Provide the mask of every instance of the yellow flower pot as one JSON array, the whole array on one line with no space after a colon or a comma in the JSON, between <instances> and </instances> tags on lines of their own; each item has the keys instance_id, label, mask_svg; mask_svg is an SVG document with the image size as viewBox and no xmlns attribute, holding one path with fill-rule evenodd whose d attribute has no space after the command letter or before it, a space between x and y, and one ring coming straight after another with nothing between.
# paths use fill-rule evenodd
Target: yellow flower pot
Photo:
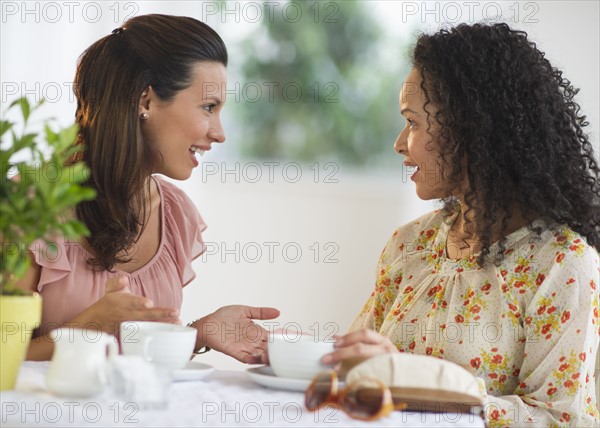
<instances>
[{"instance_id":1,"label":"yellow flower pot","mask_svg":"<svg viewBox=\"0 0 600 428\"><path fill-rule=\"evenodd\" d=\"M0 295L0 324L1 328L0 347L0 390L7 390L14 389L20 366L25 357L33 330L38 327L41 319L42 301L40 294L34 293L33 295L21 296L14 296Z\"/></svg>"}]
</instances>

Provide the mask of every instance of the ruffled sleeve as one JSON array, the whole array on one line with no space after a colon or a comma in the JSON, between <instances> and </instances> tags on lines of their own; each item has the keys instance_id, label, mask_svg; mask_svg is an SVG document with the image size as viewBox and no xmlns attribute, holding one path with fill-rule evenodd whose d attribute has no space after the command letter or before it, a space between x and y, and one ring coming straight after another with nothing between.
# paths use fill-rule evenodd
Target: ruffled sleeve
<instances>
[{"instance_id":1,"label":"ruffled sleeve","mask_svg":"<svg viewBox=\"0 0 600 428\"><path fill-rule=\"evenodd\" d=\"M48 284L58 281L66 277L71 271L71 265L69 261L69 255L67 246L65 242L64 238L58 238L51 242L47 242L41 239L35 241L30 245L29 250L33 254L34 263L40 267L40 279L37 288L37 292L42 292L43 287Z\"/></svg>"},{"instance_id":2,"label":"ruffled sleeve","mask_svg":"<svg viewBox=\"0 0 600 428\"><path fill-rule=\"evenodd\" d=\"M202 237L202 233L207 227L198 210L192 201L181 189L159 177L155 177L162 193L164 206L164 226L165 237L173 254L182 286L187 285L197 276L192 268L191 262L198 257L207 249Z\"/></svg>"}]
</instances>

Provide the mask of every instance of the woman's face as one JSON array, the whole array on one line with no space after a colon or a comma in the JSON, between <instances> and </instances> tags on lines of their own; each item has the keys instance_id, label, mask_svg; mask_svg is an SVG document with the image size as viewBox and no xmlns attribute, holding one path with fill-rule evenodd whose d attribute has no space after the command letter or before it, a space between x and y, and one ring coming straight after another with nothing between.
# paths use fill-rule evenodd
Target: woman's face
<instances>
[{"instance_id":1,"label":"woman's face","mask_svg":"<svg viewBox=\"0 0 600 428\"><path fill-rule=\"evenodd\" d=\"M425 110L424 104L426 99L420 86L422 79L418 70L413 68L403 85L399 96L400 112L406 121L406 125L399 135L394 145L394 149L405 156L404 165L415 168L410 178L415 182L417 195L424 200L436 199L449 196L448 186L444 181L443 171L439 164L438 132L438 125L434 118L437 108L430 102L427 106L428 114Z\"/></svg>"},{"instance_id":2,"label":"woman's face","mask_svg":"<svg viewBox=\"0 0 600 428\"><path fill-rule=\"evenodd\" d=\"M225 136L219 116L226 98L226 69L222 64L214 62L198 62L193 69L193 80L190 86L178 92L170 102L163 102L151 88L143 94L140 101L139 114L146 113L149 117L144 120L140 119L141 133L144 142L160 153L154 161L153 172L163 174L173 179L182 180L189 178L193 169L200 163L196 157L201 154L197 152L210 150L213 142L225 142Z\"/></svg>"}]
</instances>

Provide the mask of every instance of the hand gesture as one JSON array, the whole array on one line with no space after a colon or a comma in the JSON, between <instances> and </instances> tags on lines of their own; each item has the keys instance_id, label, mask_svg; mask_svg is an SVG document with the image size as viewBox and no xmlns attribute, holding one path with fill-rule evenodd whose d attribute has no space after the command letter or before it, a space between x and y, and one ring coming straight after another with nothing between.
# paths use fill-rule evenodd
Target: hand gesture
<instances>
[{"instance_id":1,"label":"hand gesture","mask_svg":"<svg viewBox=\"0 0 600 428\"><path fill-rule=\"evenodd\" d=\"M335 351L324 356L322 360L323 364L334 364L348 360L363 360L381 354L399 352L390 339L372 330L366 329L361 329L336 338Z\"/></svg>"},{"instance_id":2,"label":"hand gesture","mask_svg":"<svg viewBox=\"0 0 600 428\"><path fill-rule=\"evenodd\" d=\"M253 322L253 320L268 320L276 318L280 314L277 309L265 307L254 307L239 305L232 305L223 307L195 322L193 326L199 330L197 343L197 347L206 346L226 354L244 363L251 364L268 363L267 349L268 331Z\"/></svg>"},{"instance_id":3,"label":"hand gesture","mask_svg":"<svg viewBox=\"0 0 600 428\"><path fill-rule=\"evenodd\" d=\"M124 321L156 321L172 323L178 323L179 311L174 308L155 308L152 301L145 297L132 294L128 286L129 282L126 277L114 277L107 280L104 296L69 323L77 327L90 328L96 328L114 335L118 334L119 324Z\"/></svg>"}]
</instances>

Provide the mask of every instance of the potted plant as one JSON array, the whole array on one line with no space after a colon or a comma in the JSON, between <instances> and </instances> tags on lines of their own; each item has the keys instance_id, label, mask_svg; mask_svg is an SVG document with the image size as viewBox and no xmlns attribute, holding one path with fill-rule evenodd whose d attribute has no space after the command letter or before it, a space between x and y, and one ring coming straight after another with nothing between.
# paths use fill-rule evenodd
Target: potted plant
<instances>
[{"instance_id":1,"label":"potted plant","mask_svg":"<svg viewBox=\"0 0 600 428\"><path fill-rule=\"evenodd\" d=\"M81 148L73 144L77 136L78 129L77 124L54 132L47 121L43 123L43 132L28 132L29 115L43 103L32 106L25 97L12 102L8 109L20 107L23 124L20 132L16 130L17 124L3 118L0 122L0 283L0 390L13 389L20 365L25 356L32 332L39 324L41 317L41 297L36 293L27 293L16 287L15 283L25 275L30 263L29 246L39 239L46 243L45 251L47 255L57 250L52 245L52 239L60 235L73 240L89 233L87 228L71 214L78 202L95 198L94 190L83 185L88 175L88 170L83 164L69 162Z\"/></svg>"}]
</instances>

